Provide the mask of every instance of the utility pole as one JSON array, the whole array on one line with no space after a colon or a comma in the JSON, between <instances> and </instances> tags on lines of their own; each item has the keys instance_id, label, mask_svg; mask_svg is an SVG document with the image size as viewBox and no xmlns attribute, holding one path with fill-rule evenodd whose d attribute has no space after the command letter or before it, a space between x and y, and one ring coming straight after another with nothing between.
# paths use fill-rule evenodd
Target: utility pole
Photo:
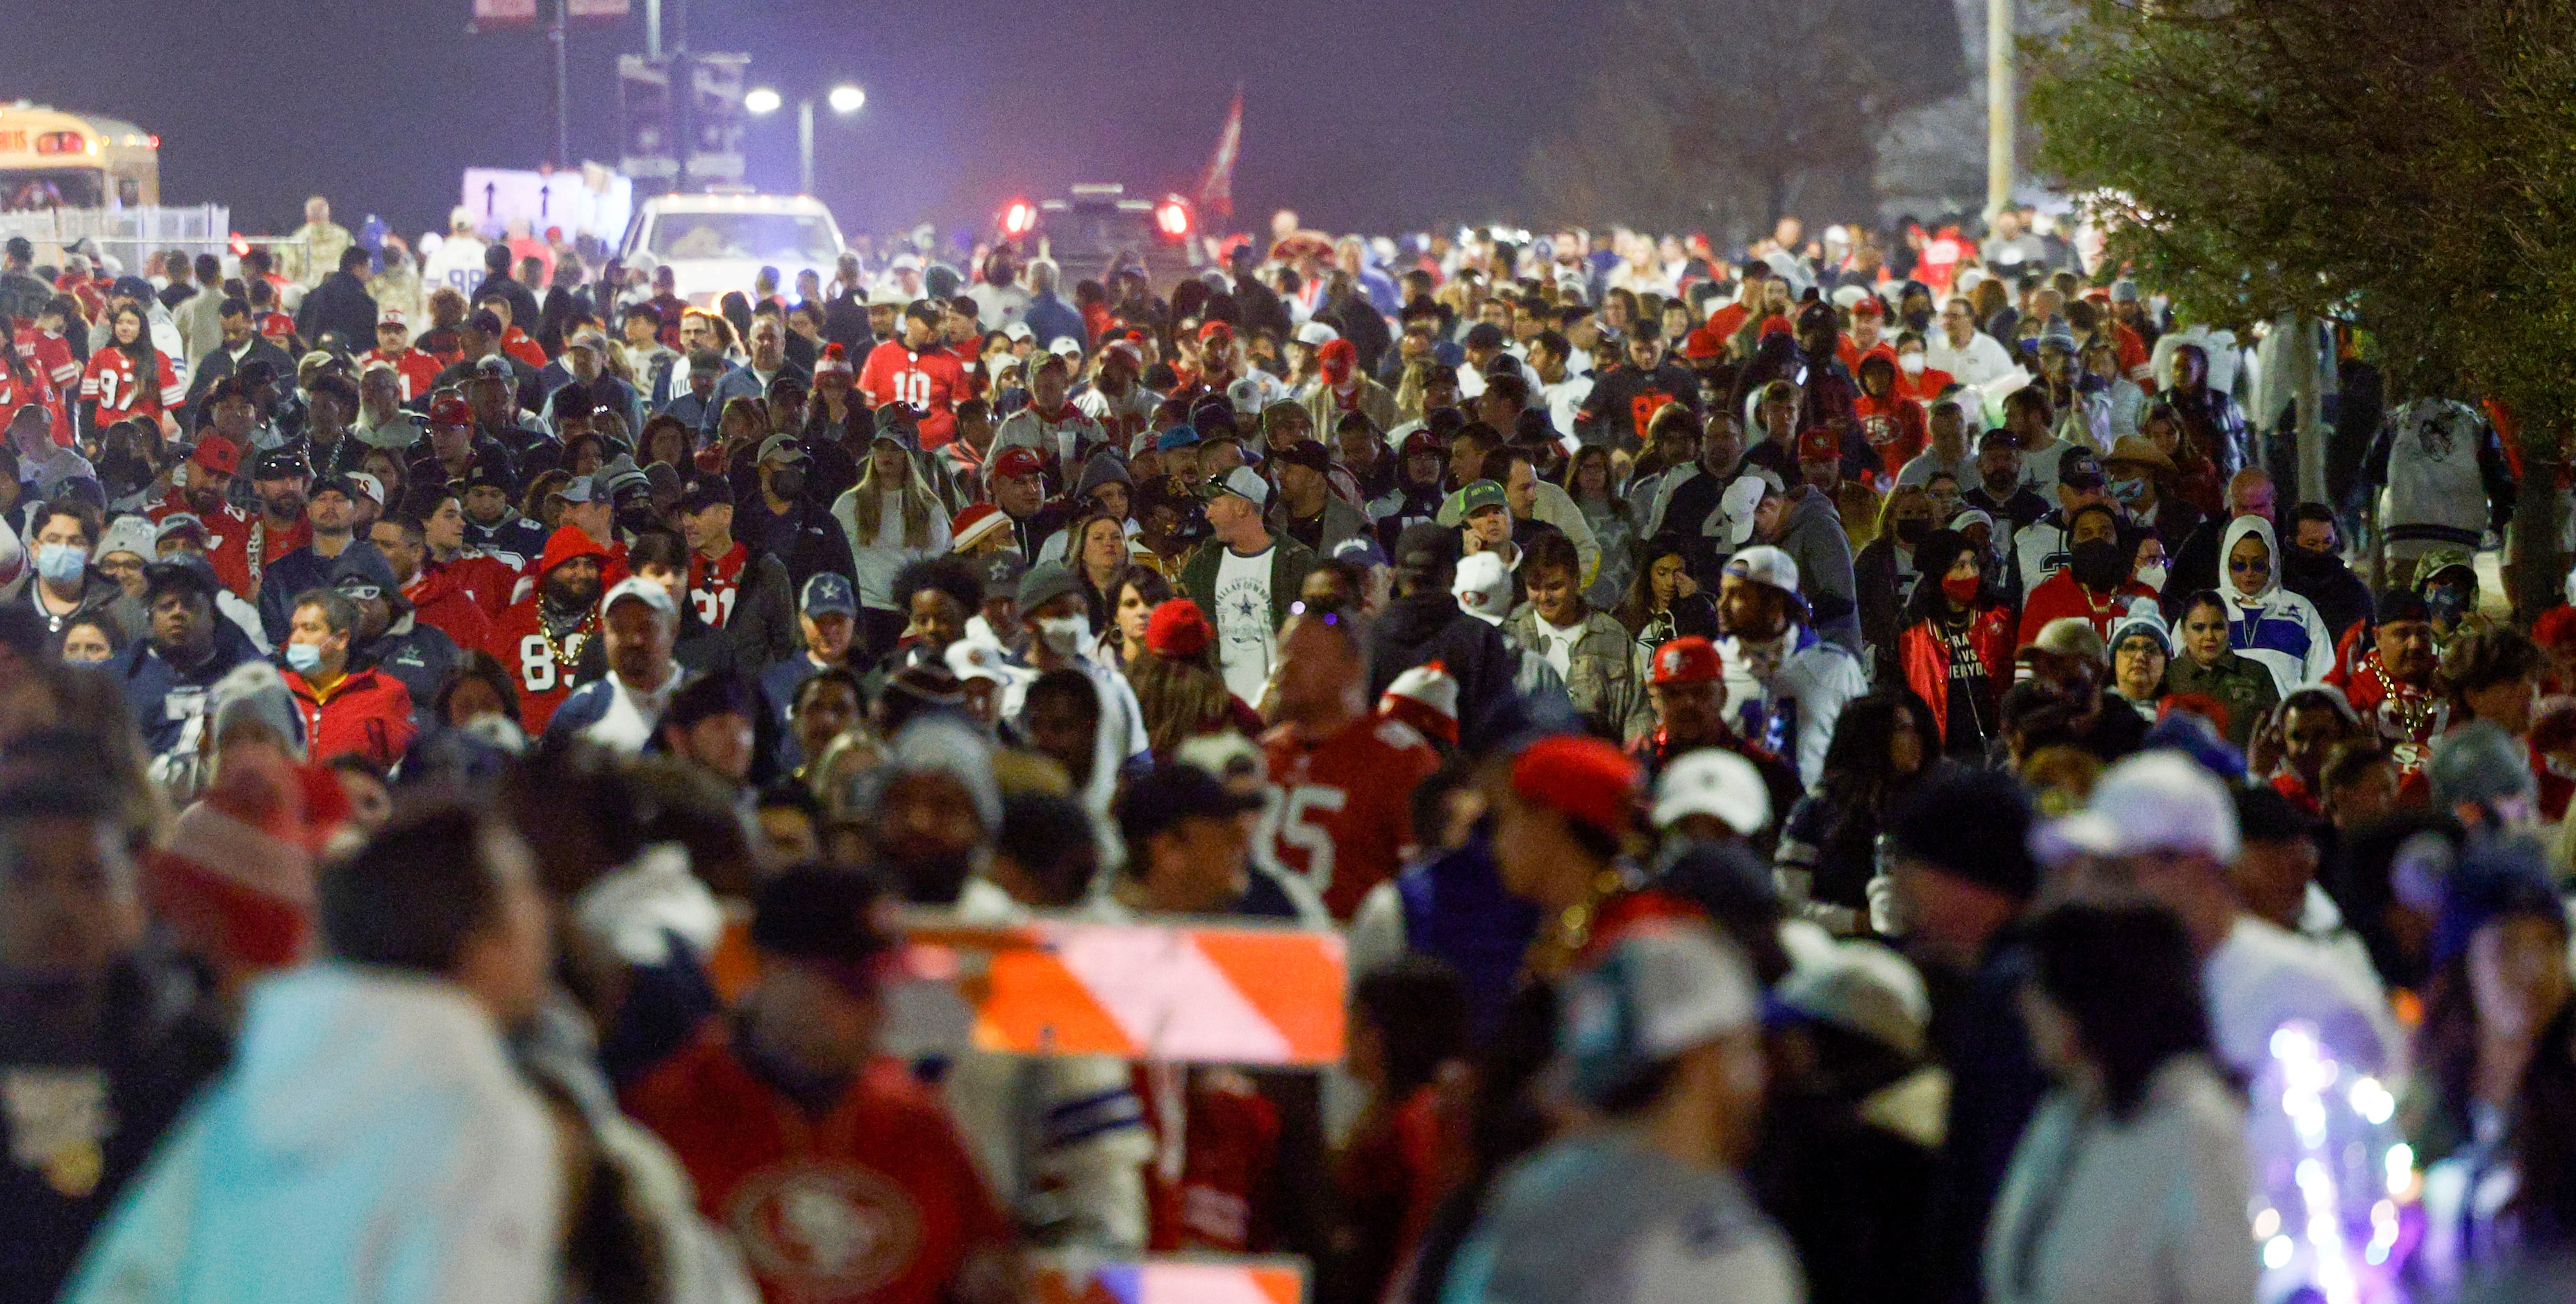
<instances>
[{"instance_id":1,"label":"utility pole","mask_svg":"<svg viewBox=\"0 0 2576 1304\"><path fill-rule=\"evenodd\" d=\"M554 122L553 164L560 170L573 166L569 138L569 112L567 38L569 0L555 0L547 33L551 49L552 69L551 106Z\"/></svg>"},{"instance_id":2,"label":"utility pole","mask_svg":"<svg viewBox=\"0 0 2576 1304\"><path fill-rule=\"evenodd\" d=\"M675 31L668 73L672 99L673 129L676 142L673 190L684 193L690 186L690 158L696 146L693 109L696 86L689 39L688 0L674 0ZM658 30L659 0L651 0L656 26Z\"/></svg>"},{"instance_id":3,"label":"utility pole","mask_svg":"<svg viewBox=\"0 0 2576 1304\"><path fill-rule=\"evenodd\" d=\"M1988 192L1984 215L1989 222L2010 203L2014 188L2017 105L2014 63L2015 0L1987 0Z\"/></svg>"},{"instance_id":4,"label":"utility pole","mask_svg":"<svg viewBox=\"0 0 2576 1304\"><path fill-rule=\"evenodd\" d=\"M661 0L644 0L645 12L646 58L657 60L662 56L662 33Z\"/></svg>"}]
</instances>

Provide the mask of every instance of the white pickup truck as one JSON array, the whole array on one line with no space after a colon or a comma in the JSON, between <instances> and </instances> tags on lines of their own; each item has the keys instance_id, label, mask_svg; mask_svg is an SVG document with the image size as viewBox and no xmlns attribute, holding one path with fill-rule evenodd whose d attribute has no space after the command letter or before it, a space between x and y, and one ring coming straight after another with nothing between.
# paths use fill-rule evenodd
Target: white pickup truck
<instances>
[{"instance_id":1,"label":"white pickup truck","mask_svg":"<svg viewBox=\"0 0 2576 1304\"><path fill-rule=\"evenodd\" d=\"M828 283L844 244L830 209L813 197L728 193L683 193L656 196L642 202L627 228L619 251L626 266L669 267L674 273L676 294L694 304L711 307L725 291L751 292L760 267L776 268L782 290L791 292L798 272L812 269Z\"/></svg>"}]
</instances>

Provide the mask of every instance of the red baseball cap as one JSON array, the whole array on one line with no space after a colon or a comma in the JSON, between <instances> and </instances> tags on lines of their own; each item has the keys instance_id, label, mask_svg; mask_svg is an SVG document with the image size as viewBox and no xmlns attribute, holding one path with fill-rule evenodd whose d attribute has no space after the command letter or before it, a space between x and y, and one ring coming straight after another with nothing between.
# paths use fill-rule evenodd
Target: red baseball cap
<instances>
[{"instance_id":1,"label":"red baseball cap","mask_svg":"<svg viewBox=\"0 0 2576 1304\"><path fill-rule=\"evenodd\" d=\"M1876 294L1868 294L1857 301L1850 310L1853 317L1883 318L1885 314L1884 304Z\"/></svg>"},{"instance_id":2,"label":"red baseball cap","mask_svg":"<svg viewBox=\"0 0 2576 1304\"><path fill-rule=\"evenodd\" d=\"M1838 461L1842 455L1842 439L1834 430L1826 427L1811 427L1798 436L1798 452L1800 461Z\"/></svg>"},{"instance_id":3,"label":"red baseball cap","mask_svg":"<svg viewBox=\"0 0 2576 1304\"><path fill-rule=\"evenodd\" d=\"M1040 474L1043 469L1043 461L1036 453L1024 447L1016 446L1005 450L994 458L991 464L991 472L995 477L1016 478Z\"/></svg>"},{"instance_id":4,"label":"red baseball cap","mask_svg":"<svg viewBox=\"0 0 2576 1304\"><path fill-rule=\"evenodd\" d=\"M434 401L429 409L429 425L472 425L475 419L471 405L464 399L451 394Z\"/></svg>"},{"instance_id":5,"label":"red baseball cap","mask_svg":"<svg viewBox=\"0 0 2576 1304\"><path fill-rule=\"evenodd\" d=\"M1724 338L1715 331L1704 325L1689 331L1684 338L1682 354L1686 360L1696 361L1723 357L1725 350Z\"/></svg>"},{"instance_id":6,"label":"red baseball cap","mask_svg":"<svg viewBox=\"0 0 2576 1304\"><path fill-rule=\"evenodd\" d=\"M1758 337L1765 338L1775 335L1793 335L1793 329L1787 318L1776 315L1763 319L1757 333Z\"/></svg>"},{"instance_id":7,"label":"red baseball cap","mask_svg":"<svg viewBox=\"0 0 2576 1304\"><path fill-rule=\"evenodd\" d=\"M1356 346L1349 339L1338 338L1325 342L1318 350L1318 359L1322 369L1328 374L1346 375L1355 367L1357 360Z\"/></svg>"},{"instance_id":8,"label":"red baseball cap","mask_svg":"<svg viewBox=\"0 0 2576 1304\"><path fill-rule=\"evenodd\" d=\"M1222 320L1211 320L1202 324L1197 333L1197 339L1202 343L1218 338L1230 340L1234 337L1233 326Z\"/></svg>"},{"instance_id":9,"label":"red baseball cap","mask_svg":"<svg viewBox=\"0 0 2576 1304\"><path fill-rule=\"evenodd\" d=\"M1558 811L1566 817L1613 835L1626 831L1634 814L1640 773L1636 762L1606 740L1580 735L1554 735L1529 744L1514 761L1509 779L1514 793L1523 800Z\"/></svg>"},{"instance_id":10,"label":"red baseball cap","mask_svg":"<svg viewBox=\"0 0 2576 1304\"><path fill-rule=\"evenodd\" d=\"M231 440L217 433L209 432L200 437L191 454L192 461L222 475L231 476L237 472L242 452Z\"/></svg>"},{"instance_id":11,"label":"red baseball cap","mask_svg":"<svg viewBox=\"0 0 2576 1304\"><path fill-rule=\"evenodd\" d=\"M1712 640L1694 635L1672 638L1658 647L1651 660L1651 683L1656 684L1685 684L1717 681L1724 674L1721 655Z\"/></svg>"},{"instance_id":12,"label":"red baseball cap","mask_svg":"<svg viewBox=\"0 0 2576 1304\"><path fill-rule=\"evenodd\" d=\"M1164 601L1151 612L1145 638L1147 650L1153 654L1174 658L1195 658L1202 654L1212 642L1214 633L1212 626L1194 600L1183 598Z\"/></svg>"}]
</instances>

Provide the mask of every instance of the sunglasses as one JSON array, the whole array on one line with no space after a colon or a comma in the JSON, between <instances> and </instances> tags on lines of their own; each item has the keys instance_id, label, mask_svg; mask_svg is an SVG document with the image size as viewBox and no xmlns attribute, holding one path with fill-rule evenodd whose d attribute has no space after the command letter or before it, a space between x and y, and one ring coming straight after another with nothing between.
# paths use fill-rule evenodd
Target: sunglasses
<instances>
[{"instance_id":1,"label":"sunglasses","mask_svg":"<svg viewBox=\"0 0 2576 1304\"><path fill-rule=\"evenodd\" d=\"M2229 565L2230 573L2268 573L2270 567L2268 559L2259 559L2247 560L2230 558Z\"/></svg>"}]
</instances>

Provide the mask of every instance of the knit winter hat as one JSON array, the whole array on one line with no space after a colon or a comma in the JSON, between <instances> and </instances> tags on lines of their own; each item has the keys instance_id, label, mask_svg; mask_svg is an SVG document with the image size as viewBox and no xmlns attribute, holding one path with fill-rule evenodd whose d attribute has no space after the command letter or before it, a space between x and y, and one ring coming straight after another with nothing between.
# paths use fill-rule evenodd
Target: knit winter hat
<instances>
[{"instance_id":1,"label":"knit winter hat","mask_svg":"<svg viewBox=\"0 0 2576 1304\"><path fill-rule=\"evenodd\" d=\"M350 807L335 775L324 767L290 764L271 754L249 749L226 757L215 787L175 818L167 847L153 854L145 870L146 897L155 913L171 923L185 948L225 968L269 969L299 962L310 948L315 910L315 867L328 845L346 824Z\"/></svg>"},{"instance_id":2,"label":"knit winter hat","mask_svg":"<svg viewBox=\"0 0 2576 1304\"><path fill-rule=\"evenodd\" d=\"M1437 658L1404 671L1395 678L1381 696L1378 706L1379 717L1401 721L1424 735L1455 747L1458 737L1457 704L1460 685Z\"/></svg>"}]
</instances>

